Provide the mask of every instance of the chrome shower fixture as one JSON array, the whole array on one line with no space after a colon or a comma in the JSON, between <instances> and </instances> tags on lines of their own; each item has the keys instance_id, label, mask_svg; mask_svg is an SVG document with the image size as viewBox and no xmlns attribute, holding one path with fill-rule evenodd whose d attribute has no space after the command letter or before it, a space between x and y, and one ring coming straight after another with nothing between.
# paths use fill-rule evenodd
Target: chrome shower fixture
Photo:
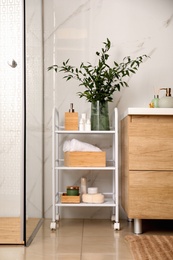
<instances>
[{"instance_id":1,"label":"chrome shower fixture","mask_svg":"<svg viewBox=\"0 0 173 260\"><path fill-rule=\"evenodd\" d=\"M8 60L8 65L12 67L13 68L15 68L17 66L17 62L13 59L10 63Z\"/></svg>"}]
</instances>

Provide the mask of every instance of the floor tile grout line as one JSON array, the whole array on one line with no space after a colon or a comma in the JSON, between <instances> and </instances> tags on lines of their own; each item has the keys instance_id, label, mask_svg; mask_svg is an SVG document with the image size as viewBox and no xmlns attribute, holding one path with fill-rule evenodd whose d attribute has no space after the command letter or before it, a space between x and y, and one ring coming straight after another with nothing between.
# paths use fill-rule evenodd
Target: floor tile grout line
<instances>
[{"instance_id":1,"label":"floor tile grout line","mask_svg":"<svg viewBox=\"0 0 173 260\"><path fill-rule=\"evenodd\" d=\"M83 242L84 228L84 218L83 220L82 233L81 246L80 256L80 260L82 260L82 256L83 246Z\"/></svg>"}]
</instances>

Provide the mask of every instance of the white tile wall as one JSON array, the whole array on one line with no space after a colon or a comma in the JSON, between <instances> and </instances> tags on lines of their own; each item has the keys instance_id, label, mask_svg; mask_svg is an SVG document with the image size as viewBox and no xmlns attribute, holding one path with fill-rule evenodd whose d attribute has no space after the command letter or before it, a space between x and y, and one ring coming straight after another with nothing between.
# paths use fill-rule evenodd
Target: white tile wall
<instances>
[{"instance_id":1,"label":"white tile wall","mask_svg":"<svg viewBox=\"0 0 173 260\"><path fill-rule=\"evenodd\" d=\"M0 204L0 217L23 216L22 210L23 208L23 185L24 172L23 169L24 159L23 116L24 92L23 73L24 69L23 60L23 10L22 1L6 1L0 0L0 92ZM26 126L27 130L26 137L26 193L27 217L42 217L42 193L43 137L43 94L42 59L43 55L42 48L42 32L41 28L42 20L42 16L41 1L30 0L26 2L26 21L26 75ZM17 62L17 66L13 69L9 64L13 59Z\"/></svg>"},{"instance_id":2,"label":"white tile wall","mask_svg":"<svg viewBox=\"0 0 173 260\"><path fill-rule=\"evenodd\" d=\"M22 165L23 161L22 145L23 141L22 137L22 111L23 99L22 95L23 93L22 89L23 85L22 78L22 36L21 32L22 28L21 17L21 6L20 2L14 1L4 1L0 0L0 74L0 204L1 202L0 210L0 217L15 216L20 216L21 212L20 204L21 200L20 196L21 190L21 177L23 173ZM10 66L13 59L17 62L17 66L14 68ZM14 206L13 210L10 209Z\"/></svg>"}]
</instances>

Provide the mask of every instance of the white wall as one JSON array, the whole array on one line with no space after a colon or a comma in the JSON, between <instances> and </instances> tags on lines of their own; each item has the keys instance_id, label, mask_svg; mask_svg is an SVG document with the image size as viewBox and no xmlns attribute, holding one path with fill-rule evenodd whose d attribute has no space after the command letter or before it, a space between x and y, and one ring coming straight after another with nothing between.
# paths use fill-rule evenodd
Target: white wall
<instances>
[{"instance_id":1,"label":"white wall","mask_svg":"<svg viewBox=\"0 0 173 260\"><path fill-rule=\"evenodd\" d=\"M151 56L146 62L142 64L137 74L132 76L128 81L130 88L123 88L120 93L115 93L114 102L110 104L110 114L116 105L120 114L129 107L147 107L153 97L155 90L162 87L173 87L173 54L172 50L173 42L173 0L167 0L86 0L44 0L44 37L45 59L44 63L45 83L44 97L45 113L45 157L44 161L45 173L45 217L51 217L51 118L53 106L56 106L60 112L60 119L63 123L64 112L68 110L70 102L73 102L76 110L80 113L85 112L89 113L90 107L88 103L83 99L79 99L76 93L80 89L76 81L67 82L61 78L65 75L51 72L47 72L47 67L53 64L60 64L69 58L72 65L79 65L81 61L86 61L95 62L95 52L100 50L102 46L102 42L109 38L112 43L112 47L110 51L110 63L114 60L120 62L124 57L129 55L133 58L145 54ZM96 209L91 211L88 209L84 210L65 209L63 212L63 217L109 217L109 211Z\"/></svg>"}]
</instances>

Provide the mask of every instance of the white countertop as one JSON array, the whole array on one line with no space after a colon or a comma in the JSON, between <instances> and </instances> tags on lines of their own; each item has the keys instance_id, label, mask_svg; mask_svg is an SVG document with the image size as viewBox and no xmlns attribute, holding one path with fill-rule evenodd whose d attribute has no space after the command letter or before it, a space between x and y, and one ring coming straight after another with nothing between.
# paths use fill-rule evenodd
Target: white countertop
<instances>
[{"instance_id":1,"label":"white countertop","mask_svg":"<svg viewBox=\"0 0 173 260\"><path fill-rule=\"evenodd\" d=\"M133 107L135 108L128 108L123 114L121 118L123 119L125 117L129 115L173 115L173 108L143 108L141 107L137 108Z\"/></svg>"}]
</instances>

